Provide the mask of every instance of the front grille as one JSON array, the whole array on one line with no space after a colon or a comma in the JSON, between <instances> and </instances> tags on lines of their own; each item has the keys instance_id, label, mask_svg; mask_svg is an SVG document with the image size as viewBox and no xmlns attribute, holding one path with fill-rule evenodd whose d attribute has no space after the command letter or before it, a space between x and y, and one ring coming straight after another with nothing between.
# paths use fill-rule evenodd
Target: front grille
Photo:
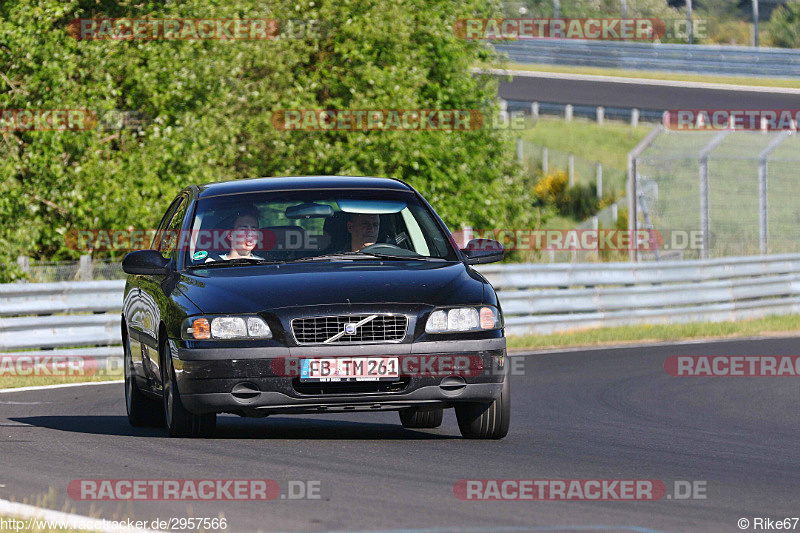
<instances>
[{"instance_id":1,"label":"front grille","mask_svg":"<svg viewBox=\"0 0 800 533\"><path fill-rule=\"evenodd\" d=\"M291 323L293 332L298 344L322 344L341 333L339 337L328 342L329 344L383 342L400 342L406 335L408 319L403 315L373 314L361 314L359 315L347 315L300 318L293 319ZM372 316L373 318L356 328L354 334L344 333L347 324L356 324Z\"/></svg>"}]
</instances>

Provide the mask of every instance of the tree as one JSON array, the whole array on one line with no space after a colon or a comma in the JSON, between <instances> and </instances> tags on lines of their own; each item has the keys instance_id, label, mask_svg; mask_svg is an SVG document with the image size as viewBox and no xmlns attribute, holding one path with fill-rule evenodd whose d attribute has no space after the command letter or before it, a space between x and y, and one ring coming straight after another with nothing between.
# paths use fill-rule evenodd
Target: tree
<instances>
[{"instance_id":1,"label":"tree","mask_svg":"<svg viewBox=\"0 0 800 533\"><path fill-rule=\"evenodd\" d=\"M787 48L800 48L800 0L791 0L790 2L776 8L773 12L768 25L767 40L767 44L771 46Z\"/></svg>"},{"instance_id":2,"label":"tree","mask_svg":"<svg viewBox=\"0 0 800 533\"><path fill-rule=\"evenodd\" d=\"M525 227L531 223L531 196L514 161L510 132L488 129L472 131L356 131L286 132L271 125L272 111L289 109L475 109L489 116L497 112L497 81L493 76L472 74L469 69L479 61L493 65L499 60L484 43L458 39L452 27L459 18L495 16L501 6L479 0L396 0L211 1L192 0L176 5L147 0L132 5L102 0L21 0L0 5L0 109L88 109L101 115L110 110L134 110L148 119L144 126L133 130L43 131L2 131L0 146L0 220L0 264L10 265L18 253L42 259L75 259L81 252L69 247L64 235L78 229L153 228L176 191L188 184L268 175L335 174L392 176L408 180L433 203L450 227ZM283 38L265 41L174 40L76 40L67 33L71 19L92 17L171 18L258 18L318 20L325 23L321 38Z\"/></svg>"}]
</instances>

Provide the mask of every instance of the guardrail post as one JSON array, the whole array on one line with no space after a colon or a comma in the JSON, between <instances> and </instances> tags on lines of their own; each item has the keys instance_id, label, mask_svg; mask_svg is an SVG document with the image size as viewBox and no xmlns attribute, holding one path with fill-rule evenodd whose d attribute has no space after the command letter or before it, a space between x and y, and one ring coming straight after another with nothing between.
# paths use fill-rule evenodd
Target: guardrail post
<instances>
[{"instance_id":1,"label":"guardrail post","mask_svg":"<svg viewBox=\"0 0 800 533\"><path fill-rule=\"evenodd\" d=\"M615 225L615 227L618 221L618 206L615 202L610 206L611 210L611 217Z\"/></svg>"},{"instance_id":2,"label":"guardrail post","mask_svg":"<svg viewBox=\"0 0 800 533\"><path fill-rule=\"evenodd\" d=\"M542 151L542 172L543 176L547 175L549 170L548 165L548 148L543 146Z\"/></svg>"},{"instance_id":3,"label":"guardrail post","mask_svg":"<svg viewBox=\"0 0 800 533\"><path fill-rule=\"evenodd\" d=\"M598 106L596 110L596 119L599 126L602 126L604 122L604 107L602 106Z\"/></svg>"},{"instance_id":4,"label":"guardrail post","mask_svg":"<svg viewBox=\"0 0 800 533\"><path fill-rule=\"evenodd\" d=\"M569 122L570 121L572 121L573 117L573 113L574 109L572 104L567 104L565 107L565 120Z\"/></svg>"},{"instance_id":5,"label":"guardrail post","mask_svg":"<svg viewBox=\"0 0 800 533\"><path fill-rule=\"evenodd\" d=\"M602 190L603 186L602 179L602 165L599 161L596 164L596 180L597 198L602 200Z\"/></svg>"},{"instance_id":6,"label":"guardrail post","mask_svg":"<svg viewBox=\"0 0 800 533\"><path fill-rule=\"evenodd\" d=\"M568 157L568 183L569 187L573 187L575 182L574 175L574 154L570 153Z\"/></svg>"},{"instance_id":7,"label":"guardrail post","mask_svg":"<svg viewBox=\"0 0 800 533\"><path fill-rule=\"evenodd\" d=\"M638 109L634 108L631 112L631 127L634 129L638 127L639 120L640 118L640 112Z\"/></svg>"},{"instance_id":8,"label":"guardrail post","mask_svg":"<svg viewBox=\"0 0 800 533\"><path fill-rule=\"evenodd\" d=\"M78 281L92 281L92 260L91 255L81 255L80 258L78 274Z\"/></svg>"},{"instance_id":9,"label":"guardrail post","mask_svg":"<svg viewBox=\"0 0 800 533\"><path fill-rule=\"evenodd\" d=\"M539 103L534 101L531 105L531 113L534 120L537 120L539 117L539 112L540 114L539 107Z\"/></svg>"}]
</instances>

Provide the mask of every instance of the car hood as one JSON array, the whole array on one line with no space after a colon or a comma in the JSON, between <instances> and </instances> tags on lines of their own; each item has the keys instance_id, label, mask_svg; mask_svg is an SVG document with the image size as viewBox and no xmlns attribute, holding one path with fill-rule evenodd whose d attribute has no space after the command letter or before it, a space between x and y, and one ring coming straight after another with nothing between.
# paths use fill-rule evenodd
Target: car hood
<instances>
[{"instance_id":1,"label":"car hood","mask_svg":"<svg viewBox=\"0 0 800 533\"><path fill-rule=\"evenodd\" d=\"M339 304L359 304L384 303L442 305L475 304L483 302L484 280L461 262L388 261L384 262L336 261L278 265L251 266L193 270L184 272L179 283L179 290L205 313L252 313L288 307Z\"/></svg>"}]
</instances>

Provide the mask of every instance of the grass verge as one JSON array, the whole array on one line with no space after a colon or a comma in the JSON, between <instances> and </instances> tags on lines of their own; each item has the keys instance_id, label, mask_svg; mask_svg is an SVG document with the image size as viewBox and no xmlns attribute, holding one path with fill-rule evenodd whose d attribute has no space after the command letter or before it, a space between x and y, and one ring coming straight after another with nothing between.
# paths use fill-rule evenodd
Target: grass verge
<instances>
[{"instance_id":1,"label":"grass verge","mask_svg":"<svg viewBox=\"0 0 800 533\"><path fill-rule=\"evenodd\" d=\"M535 64L510 62L503 65L504 69L539 72L575 74L592 75L655 80L678 81L705 83L783 88L800 88L800 80L785 78L764 78L733 76L721 76L701 75L654 71L637 71L631 70L593 67Z\"/></svg>"},{"instance_id":2,"label":"grass verge","mask_svg":"<svg viewBox=\"0 0 800 533\"><path fill-rule=\"evenodd\" d=\"M508 348L511 350L613 345L629 343L672 341L692 339L702 339L729 338L800 333L800 315L783 315L745 321L729 322L708 322L684 324L644 325L601 328L548 335L532 335L508 337Z\"/></svg>"},{"instance_id":3,"label":"grass verge","mask_svg":"<svg viewBox=\"0 0 800 533\"><path fill-rule=\"evenodd\" d=\"M123 380L124 378L122 371L117 372L106 373L90 376L58 377L50 376L28 376L0 375L0 389L14 388L36 386L54 385L74 383L97 382L119 380Z\"/></svg>"},{"instance_id":4,"label":"grass verge","mask_svg":"<svg viewBox=\"0 0 800 533\"><path fill-rule=\"evenodd\" d=\"M532 128L522 131L519 136L526 141L562 152L571 152L582 159L601 162L603 166L623 170L627 168L627 154L654 128L653 124L641 124L636 129L622 122L606 121L602 126L593 121L577 119L569 122L559 117L541 116ZM559 163L553 160L553 164Z\"/></svg>"}]
</instances>

